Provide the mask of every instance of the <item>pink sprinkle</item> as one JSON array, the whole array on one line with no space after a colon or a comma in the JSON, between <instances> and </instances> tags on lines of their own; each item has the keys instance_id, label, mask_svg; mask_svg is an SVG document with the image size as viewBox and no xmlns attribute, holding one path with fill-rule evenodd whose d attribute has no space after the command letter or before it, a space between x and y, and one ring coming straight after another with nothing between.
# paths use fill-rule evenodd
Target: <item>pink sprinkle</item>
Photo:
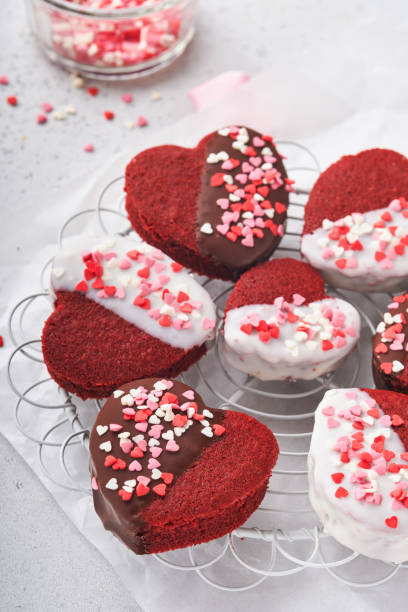
<instances>
[{"instance_id":1,"label":"pink sprinkle","mask_svg":"<svg viewBox=\"0 0 408 612\"><path fill-rule=\"evenodd\" d=\"M131 263L130 262L127 258L122 258L119 263L119 267L121 270L125 270L130 268L131 267Z\"/></svg>"},{"instance_id":2,"label":"pink sprinkle","mask_svg":"<svg viewBox=\"0 0 408 612\"><path fill-rule=\"evenodd\" d=\"M339 349L345 346L347 343L345 339L341 337L337 337L335 344L335 346L338 350Z\"/></svg>"},{"instance_id":3,"label":"pink sprinkle","mask_svg":"<svg viewBox=\"0 0 408 612\"><path fill-rule=\"evenodd\" d=\"M137 442L137 446L144 452L146 452L147 448L147 444L146 440L142 439Z\"/></svg>"},{"instance_id":4,"label":"pink sprinkle","mask_svg":"<svg viewBox=\"0 0 408 612\"><path fill-rule=\"evenodd\" d=\"M122 409L123 414L125 414L127 416L134 416L136 414L134 409L129 407Z\"/></svg>"},{"instance_id":5,"label":"pink sprinkle","mask_svg":"<svg viewBox=\"0 0 408 612\"><path fill-rule=\"evenodd\" d=\"M156 263L154 266L154 271L157 273L159 273L163 271L166 267L165 263L157 262Z\"/></svg>"},{"instance_id":6,"label":"pink sprinkle","mask_svg":"<svg viewBox=\"0 0 408 612\"><path fill-rule=\"evenodd\" d=\"M391 425L391 419L389 415L383 415L379 420L379 422L380 424L385 426L386 427L390 427Z\"/></svg>"},{"instance_id":7,"label":"pink sprinkle","mask_svg":"<svg viewBox=\"0 0 408 612\"><path fill-rule=\"evenodd\" d=\"M137 124L139 127L143 127L147 125L148 125L148 123L147 119L143 116L139 116L137 119Z\"/></svg>"},{"instance_id":8,"label":"pink sprinkle","mask_svg":"<svg viewBox=\"0 0 408 612\"><path fill-rule=\"evenodd\" d=\"M98 486L97 481L95 477L92 477L92 489L96 491L98 490Z\"/></svg>"},{"instance_id":9,"label":"pink sprinkle","mask_svg":"<svg viewBox=\"0 0 408 612\"><path fill-rule=\"evenodd\" d=\"M8 85L9 84L9 80L8 80L7 76L3 75L1 76L0 77L0 84L4 85Z\"/></svg>"},{"instance_id":10,"label":"pink sprinkle","mask_svg":"<svg viewBox=\"0 0 408 612\"><path fill-rule=\"evenodd\" d=\"M329 428L334 428L339 426L340 424L341 423L337 420L331 417L328 417L327 422L328 429Z\"/></svg>"},{"instance_id":11,"label":"pink sprinkle","mask_svg":"<svg viewBox=\"0 0 408 612\"><path fill-rule=\"evenodd\" d=\"M163 450L163 449L158 446L153 446L151 447L150 448L150 452L153 458L155 458L159 457Z\"/></svg>"},{"instance_id":12,"label":"pink sprinkle","mask_svg":"<svg viewBox=\"0 0 408 612\"><path fill-rule=\"evenodd\" d=\"M327 247L323 249L321 254L323 259L328 259L334 256L334 251L331 249Z\"/></svg>"},{"instance_id":13,"label":"pink sprinkle","mask_svg":"<svg viewBox=\"0 0 408 612\"><path fill-rule=\"evenodd\" d=\"M149 436L155 438L155 439L159 439L163 428L164 427L158 424L152 426L148 433Z\"/></svg>"},{"instance_id":14,"label":"pink sprinkle","mask_svg":"<svg viewBox=\"0 0 408 612\"><path fill-rule=\"evenodd\" d=\"M172 452L177 452L179 449L180 448L178 444L173 440L169 440L166 445L166 450Z\"/></svg>"},{"instance_id":15,"label":"pink sprinkle","mask_svg":"<svg viewBox=\"0 0 408 612\"><path fill-rule=\"evenodd\" d=\"M361 487L360 487L355 490L354 495L356 500L360 500L364 498L366 494L366 491Z\"/></svg>"},{"instance_id":16,"label":"pink sprinkle","mask_svg":"<svg viewBox=\"0 0 408 612\"><path fill-rule=\"evenodd\" d=\"M141 475L140 476L136 476L138 477L136 478L138 482L146 486L150 483L151 479L145 476Z\"/></svg>"},{"instance_id":17,"label":"pink sprinkle","mask_svg":"<svg viewBox=\"0 0 408 612\"><path fill-rule=\"evenodd\" d=\"M178 318L174 318L172 323L174 328L178 330L182 329L183 327L183 320Z\"/></svg>"},{"instance_id":18,"label":"pink sprinkle","mask_svg":"<svg viewBox=\"0 0 408 612\"><path fill-rule=\"evenodd\" d=\"M145 432L146 432L148 427L148 423L146 421L144 422L139 422L135 424L135 429L144 433Z\"/></svg>"},{"instance_id":19,"label":"pink sprinkle","mask_svg":"<svg viewBox=\"0 0 408 612\"><path fill-rule=\"evenodd\" d=\"M134 460L129 464L128 469L130 471L141 471L142 469L142 465L136 460Z\"/></svg>"},{"instance_id":20,"label":"pink sprinkle","mask_svg":"<svg viewBox=\"0 0 408 612\"><path fill-rule=\"evenodd\" d=\"M345 327L344 332L347 334L352 337L355 337L356 333L355 327L354 326L350 326L346 328Z\"/></svg>"},{"instance_id":21,"label":"pink sprinkle","mask_svg":"<svg viewBox=\"0 0 408 612\"><path fill-rule=\"evenodd\" d=\"M86 144L83 148L83 150L86 152L90 152L88 153L94 152L94 147L93 145L89 143L90 144Z\"/></svg>"},{"instance_id":22,"label":"pink sprinkle","mask_svg":"<svg viewBox=\"0 0 408 612\"><path fill-rule=\"evenodd\" d=\"M125 291L123 287L118 287L115 293L115 297L119 299L123 299L127 296L126 295Z\"/></svg>"},{"instance_id":23,"label":"pink sprinkle","mask_svg":"<svg viewBox=\"0 0 408 612\"><path fill-rule=\"evenodd\" d=\"M157 403L149 399L148 399L146 403L148 408L154 411L155 410L157 409Z\"/></svg>"},{"instance_id":24,"label":"pink sprinkle","mask_svg":"<svg viewBox=\"0 0 408 612\"><path fill-rule=\"evenodd\" d=\"M299 294L295 293L294 295L293 293L293 301L294 305L299 306L305 302L306 301L304 297Z\"/></svg>"},{"instance_id":25,"label":"pink sprinkle","mask_svg":"<svg viewBox=\"0 0 408 612\"><path fill-rule=\"evenodd\" d=\"M197 310L201 309L202 306L202 302L200 301L191 301L189 302L193 309L197 309Z\"/></svg>"},{"instance_id":26,"label":"pink sprinkle","mask_svg":"<svg viewBox=\"0 0 408 612\"><path fill-rule=\"evenodd\" d=\"M354 269L358 267L358 262L356 258L352 257L350 257L347 261L346 266L347 268Z\"/></svg>"},{"instance_id":27,"label":"pink sprinkle","mask_svg":"<svg viewBox=\"0 0 408 612\"><path fill-rule=\"evenodd\" d=\"M121 97L122 101L128 104L132 102L133 101L133 97L132 94L128 93L125 93L121 95Z\"/></svg>"},{"instance_id":28,"label":"pink sprinkle","mask_svg":"<svg viewBox=\"0 0 408 612\"><path fill-rule=\"evenodd\" d=\"M121 448L124 453L127 454L131 451L133 447L133 443L131 440L123 439L122 441L121 439L120 446Z\"/></svg>"},{"instance_id":29,"label":"pink sprinkle","mask_svg":"<svg viewBox=\"0 0 408 612\"><path fill-rule=\"evenodd\" d=\"M149 310L149 316L154 319L157 320L160 318L160 312L159 308L157 308Z\"/></svg>"},{"instance_id":30,"label":"pink sprinkle","mask_svg":"<svg viewBox=\"0 0 408 612\"><path fill-rule=\"evenodd\" d=\"M45 102L41 104L43 110L47 113L51 112L53 110L53 106L49 103Z\"/></svg>"},{"instance_id":31,"label":"pink sprinkle","mask_svg":"<svg viewBox=\"0 0 408 612\"><path fill-rule=\"evenodd\" d=\"M109 426L110 431L117 432L122 430L123 428L123 426L119 424L111 423Z\"/></svg>"},{"instance_id":32,"label":"pink sprinkle","mask_svg":"<svg viewBox=\"0 0 408 612\"><path fill-rule=\"evenodd\" d=\"M38 115L37 113L37 123L39 124L43 124L47 122L47 117L43 114L39 113Z\"/></svg>"},{"instance_id":33,"label":"pink sprinkle","mask_svg":"<svg viewBox=\"0 0 408 612\"><path fill-rule=\"evenodd\" d=\"M207 318L204 318L202 325L203 330L212 329L215 327L215 321L212 320L206 317Z\"/></svg>"},{"instance_id":34,"label":"pink sprinkle","mask_svg":"<svg viewBox=\"0 0 408 612\"><path fill-rule=\"evenodd\" d=\"M322 414L324 414L326 416L333 416L335 411L333 406L326 406L326 407L322 409Z\"/></svg>"},{"instance_id":35,"label":"pink sprinkle","mask_svg":"<svg viewBox=\"0 0 408 612\"><path fill-rule=\"evenodd\" d=\"M166 275L160 274L158 278L160 283L163 285L167 284L169 282L170 278L170 277Z\"/></svg>"},{"instance_id":36,"label":"pink sprinkle","mask_svg":"<svg viewBox=\"0 0 408 612\"><path fill-rule=\"evenodd\" d=\"M220 198L216 200L216 203L220 208L224 210L228 209L230 203L228 199L226 198Z\"/></svg>"},{"instance_id":37,"label":"pink sprinkle","mask_svg":"<svg viewBox=\"0 0 408 612\"><path fill-rule=\"evenodd\" d=\"M193 401L195 396L194 391L192 390L188 390L183 393L182 392L182 396L189 400Z\"/></svg>"},{"instance_id":38,"label":"pink sprinkle","mask_svg":"<svg viewBox=\"0 0 408 612\"><path fill-rule=\"evenodd\" d=\"M154 458L150 458L148 462L148 469L152 470L156 468L160 467L161 464Z\"/></svg>"},{"instance_id":39,"label":"pink sprinkle","mask_svg":"<svg viewBox=\"0 0 408 612\"><path fill-rule=\"evenodd\" d=\"M389 204L388 208L391 210L398 212L401 210L401 204L399 200L400 199L395 199Z\"/></svg>"}]
</instances>

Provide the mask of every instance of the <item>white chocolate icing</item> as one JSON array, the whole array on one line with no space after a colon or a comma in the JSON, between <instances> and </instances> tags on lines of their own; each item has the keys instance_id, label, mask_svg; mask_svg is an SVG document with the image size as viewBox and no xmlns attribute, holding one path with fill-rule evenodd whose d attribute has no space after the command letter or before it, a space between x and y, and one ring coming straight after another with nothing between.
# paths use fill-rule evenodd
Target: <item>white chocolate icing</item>
<instances>
[{"instance_id":1,"label":"white chocolate icing","mask_svg":"<svg viewBox=\"0 0 408 612\"><path fill-rule=\"evenodd\" d=\"M107 308L138 328L172 346L186 350L203 343L213 335L216 318L214 305L207 291L183 268L176 273L172 268L173 260L157 249L143 242L117 236L97 238L82 236L65 241L64 246L55 256L51 273L51 284L54 291L74 291L80 281L84 281L84 272L86 265L83 260L83 253L97 252L103 268L102 280L105 286L115 287L114 295L107 295L104 289L91 288L96 278L85 281L87 285L86 297ZM147 309L134 304L134 299L141 295L151 303ZM133 251L139 251L136 261L126 254ZM137 274L141 270L149 273L147 279ZM177 297L184 297L180 292L186 293L188 298L178 302ZM160 325L159 321L171 323L167 326ZM163 292L167 293L163 300Z\"/></svg>"},{"instance_id":2,"label":"white chocolate icing","mask_svg":"<svg viewBox=\"0 0 408 612\"><path fill-rule=\"evenodd\" d=\"M350 304L338 298L328 298L305 305L296 306L283 303L299 320L292 322L282 320L282 309L275 304L249 305L227 311L224 329L224 354L228 363L239 370L263 380L284 380L288 378L309 380L335 369L348 353L355 347L360 335L360 318L356 309ZM263 342L255 330L249 335L240 329L244 321L250 321L254 315L259 319L275 325L279 320L279 338L273 338L268 342ZM339 316L341 324L333 325L333 321L323 315L325 311L333 314L336 320ZM334 346L329 350L322 350L322 343L325 339ZM335 326L342 330L344 338L333 336ZM297 331L300 326L310 329L309 333ZM274 301L279 304L282 297Z\"/></svg>"},{"instance_id":3,"label":"white chocolate icing","mask_svg":"<svg viewBox=\"0 0 408 612\"><path fill-rule=\"evenodd\" d=\"M371 211L364 214L354 213L334 222L324 220L323 225L311 233L303 235L301 243L301 252L310 264L320 271L325 280L334 286L364 292L397 291L407 284L408 274L408 208L404 200L395 199L391 202L388 207ZM348 227L348 232L338 238L330 238L336 228ZM358 249L342 247L344 235L350 244L360 244ZM373 227L377 223L384 224L384 227Z\"/></svg>"},{"instance_id":4,"label":"white chocolate icing","mask_svg":"<svg viewBox=\"0 0 408 612\"><path fill-rule=\"evenodd\" d=\"M403 492L408 485L408 466L397 473L387 471L391 461L401 465L405 462L399 455L407 451L398 435L390 425L390 419L367 393L358 389L335 389L327 392L316 410L314 427L308 459L309 477L309 498L326 531L342 544L361 554L387 562L399 563L408 560L408 508L391 496L391 492L401 487ZM344 464L340 459L341 452L352 438L359 430L353 427L353 421L361 418L364 422L362 449L353 450L348 446L349 462ZM395 453L395 457L386 462L382 454L372 449L371 445L377 436L385 436L384 448ZM373 469L364 469L357 466L361 459L357 456L363 452L370 452L373 457ZM339 486L349 491L347 496L338 498L334 495ZM397 528L392 528L384 522L391 517L398 517ZM330 475L338 473L345 474L340 483L335 483ZM368 415L367 410L378 409L378 419ZM361 480L356 480L356 470Z\"/></svg>"}]
</instances>

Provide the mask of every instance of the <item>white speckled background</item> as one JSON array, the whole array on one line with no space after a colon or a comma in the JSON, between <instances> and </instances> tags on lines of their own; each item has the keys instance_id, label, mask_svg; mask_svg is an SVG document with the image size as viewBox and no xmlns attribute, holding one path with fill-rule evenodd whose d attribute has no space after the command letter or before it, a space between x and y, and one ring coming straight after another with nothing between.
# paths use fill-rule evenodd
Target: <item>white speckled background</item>
<instances>
[{"instance_id":1,"label":"white speckled background","mask_svg":"<svg viewBox=\"0 0 408 612\"><path fill-rule=\"evenodd\" d=\"M55 193L55 208L64 182L95 171L113 154L137 144L140 132L123 128L123 121L143 113L151 123L145 130L168 126L193 110L185 92L192 86L224 70L239 69L253 75L283 63L286 67L285 78L277 79L276 88L291 88L293 109L305 106L305 114L312 123L318 120L319 108L309 109L300 88L291 78L291 65L322 82L341 100L346 116L349 106L375 110L376 134L383 109L393 110L393 132L398 133L398 116L407 109L406 76L408 5L402 0L386 3L379 0L332 2L321 0L258 0L254 2L239 0L200 0L197 18L197 36L187 53L167 71L134 84L100 85L101 94L93 99L85 91L73 89L66 73L48 63L36 48L27 31L22 0L2 0L0 7L1 42L0 74L6 74L12 83L7 87L0 86L0 143L2 160L0 177L2 267L9 269L28 263L36 241L35 222L41 222L43 235L54 242L57 228L52 224L47 225L43 202ZM125 611L138 609L106 562L72 525L29 469L0 435L1 490L0 497L0 610L102 610ZM72 103L79 113L63 122L51 121L39 127L34 119L42 101L48 101L59 107ZM389 600L379 588L352 599L350 611L387 610ZM256 606L262 610L278 609L279 599L290 593L290 582L286 579L271 586L271 599ZM302 610L302 593L294 591L289 594L293 610ZM131 90L135 98L131 107L121 103L120 93ZM6 105L3 98L13 94L18 96L20 104L16 109ZM106 108L118 112L115 121L108 123L101 115ZM150 102L150 92L157 88L163 95L163 101ZM91 141L97 149L93 155L82 153L82 146ZM7 287L1 286L1 309L8 307ZM327 605L336 612L344 607L343 602L333 598ZM326 154L332 144L328 136L321 146ZM285 123L290 138L290 106ZM389 132L388 113L384 113L384 126ZM200 610L209 609L210 603L200 602ZM163 601L163 609L177 609ZM316 125L305 125L305 137L310 129ZM370 128L367 124L366 135L370 142ZM396 591L394 604L401 603ZM2 410L11 410L11 406L2 405ZM0 267L0 279L6 275ZM3 372L0 384L6 384ZM320 572L314 577L324 579Z\"/></svg>"}]
</instances>

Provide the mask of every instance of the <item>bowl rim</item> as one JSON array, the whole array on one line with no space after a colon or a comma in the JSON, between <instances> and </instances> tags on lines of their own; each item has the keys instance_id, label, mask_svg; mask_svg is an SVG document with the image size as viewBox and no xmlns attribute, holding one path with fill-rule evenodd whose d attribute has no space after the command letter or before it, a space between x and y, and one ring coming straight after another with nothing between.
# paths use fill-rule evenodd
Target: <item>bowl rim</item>
<instances>
[{"instance_id":1,"label":"bowl rim","mask_svg":"<svg viewBox=\"0 0 408 612\"><path fill-rule=\"evenodd\" d=\"M70 2L66 0L39 0L39 2L65 11L74 14L81 15L85 15L89 17L108 18L119 19L124 17L131 18L136 18L158 12L164 9L174 7L179 5L182 6L195 2L195 0L158 0L153 4L147 7L143 4L138 7L133 7L117 9L101 9L88 7L78 4L74 1Z\"/></svg>"}]
</instances>

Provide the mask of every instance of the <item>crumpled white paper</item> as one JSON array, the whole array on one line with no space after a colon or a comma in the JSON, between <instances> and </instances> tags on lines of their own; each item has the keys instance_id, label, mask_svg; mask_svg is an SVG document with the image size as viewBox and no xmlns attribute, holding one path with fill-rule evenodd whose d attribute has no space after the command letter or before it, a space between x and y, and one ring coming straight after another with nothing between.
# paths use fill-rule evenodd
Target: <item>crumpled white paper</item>
<instances>
[{"instance_id":1,"label":"crumpled white paper","mask_svg":"<svg viewBox=\"0 0 408 612\"><path fill-rule=\"evenodd\" d=\"M344 154L375 146L383 146L407 153L408 114L392 87L385 88L380 108L374 108L369 94L372 83L357 98L350 94L359 90L340 83L323 84L314 77L282 73L275 66L273 72L260 74L217 104L153 134L146 132L139 136L135 149L107 162L96 176L79 178L67 185L61 197L37 209L35 233L30 224L21 225L18 239L23 251L19 261L24 261L24 267L3 265L0 272L1 285L7 288L7 304L2 303L1 329L5 330L12 305L27 295L40 291L39 276L42 267L55 251L58 232L63 222L72 214L95 205L95 198L110 179L123 174L125 162L134 154L147 146L169 143L191 146L204 134L225 124L242 123L272 134L277 138L292 139L307 145L317 156L323 168ZM290 577L268 579L252 590L235 593L218 591L208 586L193 572L176 571L165 567L151 557L137 557L103 528L92 508L91 496L61 489L43 475L38 462L37 447L18 431L13 420L13 410L16 400L6 381L5 366L11 350L11 339L4 333L7 346L0 351L1 378L0 393L1 400L0 423L1 431L24 458L77 527L107 558L141 607L150 612L160 612L165 608L180 611L221 609L226 612L252 609L296 612L311 609L315 611L347 609L363 611L384 609L388 601L401 602L406 588L406 570L401 570L388 584L368 590L355 590L338 582L322 570L308 570ZM44 317L50 312L50 305L41 297L31 314L27 314L24 339L39 338ZM36 365L19 357L15 379L21 390L37 379ZM37 400L55 404L55 387L48 383L39 389ZM37 423L38 431L43 431L47 424L56 422L57 413L42 411ZM209 571L213 579L221 581L227 572L224 562ZM36 408L24 407L21 414L24 424L31 424ZM91 422L96 410L91 402L83 420ZM5 236L3 246L15 244L15 237ZM188 563L187 555L174 557L181 563ZM220 550L218 541L213 550Z\"/></svg>"}]
</instances>

